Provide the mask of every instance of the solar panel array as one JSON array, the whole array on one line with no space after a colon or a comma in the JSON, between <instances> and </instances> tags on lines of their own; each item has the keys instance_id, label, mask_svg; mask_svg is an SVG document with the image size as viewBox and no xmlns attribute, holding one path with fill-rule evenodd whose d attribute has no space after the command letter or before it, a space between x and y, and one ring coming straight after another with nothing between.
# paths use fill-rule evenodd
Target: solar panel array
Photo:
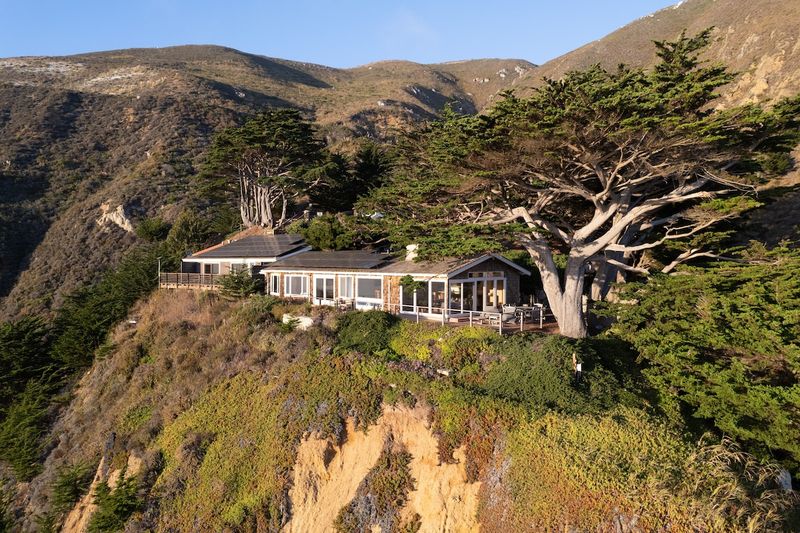
<instances>
[{"instance_id":1,"label":"solar panel array","mask_svg":"<svg viewBox=\"0 0 800 533\"><path fill-rule=\"evenodd\" d=\"M305 245L301 236L294 234L278 234L276 235L258 235L248 236L208 251L196 254L195 257L212 258L245 258L276 257L297 249Z\"/></svg>"},{"instance_id":2,"label":"solar panel array","mask_svg":"<svg viewBox=\"0 0 800 533\"><path fill-rule=\"evenodd\" d=\"M276 269L291 267L296 268L319 269L331 268L342 269L371 269L385 264L391 257L387 255L364 251L310 251L280 260L268 267Z\"/></svg>"}]
</instances>

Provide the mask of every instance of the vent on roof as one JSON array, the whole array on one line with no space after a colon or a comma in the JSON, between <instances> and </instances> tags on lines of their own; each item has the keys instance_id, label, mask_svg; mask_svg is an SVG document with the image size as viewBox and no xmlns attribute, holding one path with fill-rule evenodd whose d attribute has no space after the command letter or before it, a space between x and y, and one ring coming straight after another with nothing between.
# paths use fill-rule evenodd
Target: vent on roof
<instances>
[{"instance_id":1,"label":"vent on roof","mask_svg":"<svg viewBox=\"0 0 800 533\"><path fill-rule=\"evenodd\" d=\"M406 253L405 260L410 262L415 260L418 255L418 244L410 244L406 246Z\"/></svg>"}]
</instances>

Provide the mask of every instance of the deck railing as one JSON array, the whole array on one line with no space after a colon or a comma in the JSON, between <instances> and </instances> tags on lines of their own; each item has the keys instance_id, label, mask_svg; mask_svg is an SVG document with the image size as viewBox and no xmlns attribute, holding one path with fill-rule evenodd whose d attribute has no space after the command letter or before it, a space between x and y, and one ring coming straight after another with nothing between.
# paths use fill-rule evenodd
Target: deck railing
<instances>
[{"instance_id":1,"label":"deck railing","mask_svg":"<svg viewBox=\"0 0 800 533\"><path fill-rule=\"evenodd\" d=\"M223 275L215 274L189 273L167 273L163 272L159 274L159 284L160 288L192 288L210 290L217 290L220 286L220 279Z\"/></svg>"},{"instance_id":2,"label":"deck railing","mask_svg":"<svg viewBox=\"0 0 800 533\"><path fill-rule=\"evenodd\" d=\"M392 304L383 306L383 310L398 315L415 319L417 323L422 320L433 321L439 320L444 324L454 321L463 322L470 325L486 325L497 328L500 333L517 329L522 332L526 324L537 324L541 330L544 324L544 307L538 306L527 311L532 311L529 316L525 313L477 311L438 307L418 306Z\"/></svg>"}]
</instances>

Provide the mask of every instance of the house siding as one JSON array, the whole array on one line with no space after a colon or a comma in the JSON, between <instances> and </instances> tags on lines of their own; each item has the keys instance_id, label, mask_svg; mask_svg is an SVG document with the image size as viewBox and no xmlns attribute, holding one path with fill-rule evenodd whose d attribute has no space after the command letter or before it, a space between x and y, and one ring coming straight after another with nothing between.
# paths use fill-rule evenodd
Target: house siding
<instances>
[{"instance_id":1,"label":"house siding","mask_svg":"<svg viewBox=\"0 0 800 533\"><path fill-rule=\"evenodd\" d=\"M520 290L520 274L518 270L496 259L490 259L458 274L449 279L451 282L458 280L467 280L470 273L493 272L502 272L506 279L506 291L505 300L506 304L514 304L519 302L521 297Z\"/></svg>"}]
</instances>

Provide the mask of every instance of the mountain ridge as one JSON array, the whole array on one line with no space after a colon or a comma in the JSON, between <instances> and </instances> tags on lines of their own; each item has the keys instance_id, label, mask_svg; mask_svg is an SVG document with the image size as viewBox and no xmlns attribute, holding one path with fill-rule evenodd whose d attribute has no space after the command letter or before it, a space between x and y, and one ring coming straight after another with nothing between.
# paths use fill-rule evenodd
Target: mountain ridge
<instances>
[{"instance_id":1,"label":"mountain ridge","mask_svg":"<svg viewBox=\"0 0 800 533\"><path fill-rule=\"evenodd\" d=\"M321 134L332 144L346 149L359 137L385 140L414 125L437 117L447 104L464 113L478 113L490 106L500 93L510 89L525 97L547 77L553 78L598 62L611 69L619 63L645 67L655 61L653 39L675 39L684 28L693 34L711 26L718 27L704 59L724 62L741 74L725 91L719 104L729 106L755 101L766 102L800 92L800 39L793 29L800 20L800 3L789 0L764 0L748 3L737 0L688 0L637 20L603 38L539 66L517 59L472 59L426 65L402 60L387 60L344 69L258 55L216 45L186 45L153 49L137 48L59 56L0 58L0 299L0 317L8 318L58 307L66 294L93 280L138 241L136 236L116 226L98 223L103 208L114 210L120 205L133 223L155 215L170 221L181 211L191 187L191 180L215 131L241 122L243 118L267 107L298 107L314 118Z\"/></svg>"}]
</instances>

